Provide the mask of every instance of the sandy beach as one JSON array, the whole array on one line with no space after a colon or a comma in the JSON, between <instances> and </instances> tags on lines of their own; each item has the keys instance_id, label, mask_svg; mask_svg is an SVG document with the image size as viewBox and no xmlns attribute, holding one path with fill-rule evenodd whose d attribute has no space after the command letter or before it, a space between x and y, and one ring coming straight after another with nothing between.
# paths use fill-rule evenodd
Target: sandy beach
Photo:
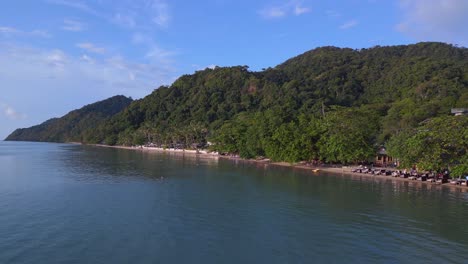
<instances>
[{"instance_id":1,"label":"sandy beach","mask_svg":"<svg viewBox=\"0 0 468 264\"><path fill-rule=\"evenodd\" d=\"M287 167L295 169L307 170L314 174L323 173L331 175L339 175L349 177L360 180L371 180L373 179L381 181L406 182L411 183L411 185L420 186L430 186L434 189L439 189L443 188L468 192L468 187L448 183L442 184L433 183L425 181L409 180L411 179L396 177L352 172L353 167L349 166L336 167L320 166L309 166L301 164L293 164L286 162L272 162L267 159L244 159L239 157L233 156L220 155L216 153L209 152L205 150L190 150L165 148L147 147L141 146L137 147L117 146L113 146L97 144L93 144L89 146L93 146L137 151L154 152L162 152L186 155L194 155L206 158L217 158L247 162L268 164L272 166ZM80 143L70 142L72 144L78 144Z\"/></svg>"}]
</instances>

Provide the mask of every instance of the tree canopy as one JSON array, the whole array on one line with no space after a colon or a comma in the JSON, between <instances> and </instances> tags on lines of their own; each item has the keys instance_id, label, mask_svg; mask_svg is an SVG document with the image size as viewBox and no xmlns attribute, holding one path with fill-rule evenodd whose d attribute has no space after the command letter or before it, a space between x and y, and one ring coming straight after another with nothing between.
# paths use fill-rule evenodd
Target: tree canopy
<instances>
[{"instance_id":1,"label":"tree canopy","mask_svg":"<svg viewBox=\"0 0 468 264\"><path fill-rule=\"evenodd\" d=\"M211 142L214 150L250 158L260 156L288 162L317 159L327 162L351 163L371 159L379 147L388 144L393 154L408 166L414 162L425 168L446 167L445 163L466 164L466 160L458 156L465 154L436 146L450 144L432 134L448 132L441 129L443 122L449 122L446 127L452 126L450 114L451 107L468 107L468 49L442 43L424 42L419 44L358 49L323 47L312 50L290 59L276 67L257 72L249 71L248 66L218 67L182 76L171 85L160 87L144 98L132 102L101 118L91 118L79 116L78 120L88 120L77 130L76 122L63 122L64 118L46 122L40 126L14 132L8 139L23 140L58 141L78 140L87 143L99 143L128 145L150 143L161 146L174 146L193 148ZM428 165L435 156L443 157L439 163ZM457 137L459 146L466 146L466 138ZM424 142L423 137L429 137L435 141ZM466 126L461 126L460 130L466 133Z\"/></svg>"},{"instance_id":2,"label":"tree canopy","mask_svg":"<svg viewBox=\"0 0 468 264\"><path fill-rule=\"evenodd\" d=\"M28 128L18 129L8 136L5 140L16 141L34 141L57 142L84 142L96 140L95 130L98 126L130 105L133 99L120 95L85 106L80 109L72 111L60 118L52 118L39 125Z\"/></svg>"}]
</instances>

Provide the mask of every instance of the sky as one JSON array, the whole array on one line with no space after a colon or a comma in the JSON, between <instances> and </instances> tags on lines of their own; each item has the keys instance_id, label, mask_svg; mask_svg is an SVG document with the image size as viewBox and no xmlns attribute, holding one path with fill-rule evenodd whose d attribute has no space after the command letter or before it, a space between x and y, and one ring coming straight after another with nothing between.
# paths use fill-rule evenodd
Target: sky
<instances>
[{"instance_id":1,"label":"sky","mask_svg":"<svg viewBox=\"0 0 468 264\"><path fill-rule=\"evenodd\" d=\"M255 71L277 65L290 58L317 47L328 46L358 48L416 43L422 41L439 41L468 47L468 0L281 0L208 0L204 1L162 0L16 0L2 2L0 10L0 139L4 138L15 129L35 125L53 117L60 117L72 110L109 97L122 94L136 99L144 97L162 85L169 85L179 77L208 67L246 65Z\"/></svg>"}]
</instances>

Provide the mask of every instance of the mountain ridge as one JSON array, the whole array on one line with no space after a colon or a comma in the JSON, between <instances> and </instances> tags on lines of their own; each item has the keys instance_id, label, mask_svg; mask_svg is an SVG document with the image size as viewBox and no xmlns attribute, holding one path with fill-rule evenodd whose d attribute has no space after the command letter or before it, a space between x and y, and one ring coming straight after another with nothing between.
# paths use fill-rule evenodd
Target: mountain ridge
<instances>
[{"instance_id":1,"label":"mountain ridge","mask_svg":"<svg viewBox=\"0 0 468 264\"><path fill-rule=\"evenodd\" d=\"M468 49L443 43L431 42L422 42L416 44L355 49L331 47L320 47L294 57L274 67L255 72L249 70L247 66L218 67L180 76L171 86L162 86L143 98L132 102L120 111L102 121L99 125L89 123L75 138L84 143L100 143L112 145L138 145L148 143L160 146L190 148L213 142L212 148L220 152L238 154L243 157L265 156L275 160L292 161L318 159L330 162L353 162L372 158L376 148L387 143L404 132L408 134L414 129L423 126L423 121L440 117L449 117L451 107L468 107ZM351 142L347 134L353 134L362 144ZM44 132L48 142L57 140ZM25 138L17 134L16 139Z\"/></svg>"},{"instance_id":2,"label":"mountain ridge","mask_svg":"<svg viewBox=\"0 0 468 264\"><path fill-rule=\"evenodd\" d=\"M133 100L122 95L118 95L90 104L86 105L79 109L73 110L61 117L52 118L38 125L27 128L23 128L17 129L4 139L7 141L35 141L62 142L81 141L79 134L84 133L94 125L105 120L121 111L130 104ZM46 134L45 137L41 135Z\"/></svg>"}]
</instances>

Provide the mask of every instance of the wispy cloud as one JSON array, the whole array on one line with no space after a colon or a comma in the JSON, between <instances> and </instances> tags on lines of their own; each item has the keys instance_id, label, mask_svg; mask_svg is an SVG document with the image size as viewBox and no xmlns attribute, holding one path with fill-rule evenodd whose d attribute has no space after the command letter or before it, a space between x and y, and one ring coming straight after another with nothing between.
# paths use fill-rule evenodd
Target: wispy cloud
<instances>
[{"instance_id":1,"label":"wispy cloud","mask_svg":"<svg viewBox=\"0 0 468 264\"><path fill-rule=\"evenodd\" d=\"M48 32L44 30L32 30L34 31L26 32L25 33L26 35L39 37L46 38L50 38L52 35Z\"/></svg>"},{"instance_id":2,"label":"wispy cloud","mask_svg":"<svg viewBox=\"0 0 468 264\"><path fill-rule=\"evenodd\" d=\"M18 33L18 30L15 28L3 26L0 26L0 33L5 34L14 34Z\"/></svg>"},{"instance_id":3,"label":"wispy cloud","mask_svg":"<svg viewBox=\"0 0 468 264\"><path fill-rule=\"evenodd\" d=\"M174 58L177 54L177 52L172 50L164 49L154 41L151 35L139 32L133 34L131 41L134 45L140 46L146 49L147 51L144 58L153 63L158 64L164 67L169 70L174 70Z\"/></svg>"},{"instance_id":4,"label":"wispy cloud","mask_svg":"<svg viewBox=\"0 0 468 264\"><path fill-rule=\"evenodd\" d=\"M272 8L267 8L260 11L261 16L268 19L276 18L280 18L286 16L286 10L282 9L284 8L274 7L270 7Z\"/></svg>"},{"instance_id":5,"label":"wispy cloud","mask_svg":"<svg viewBox=\"0 0 468 264\"><path fill-rule=\"evenodd\" d=\"M301 1L290 0L292 1L287 1L286 3L279 5L272 6L266 7L262 9L258 12L260 16L266 19L272 19L285 17L291 15L299 16L307 13L311 11L312 10L308 7L304 6Z\"/></svg>"},{"instance_id":6,"label":"wispy cloud","mask_svg":"<svg viewBox=\"0 0 468 264\"><path fill-rule=\"evenodd\" d=\"M77 47L81 49L85 50L89 52L98 54L102 54L106 53L106 49L102 47L98 46L95 44L88 42L84 42L86 43L80 43L76 44Z\"/></svg>"},{"instance_id":7,"label":"wispy cloud","mask_svg":"<svg viewBox=\"0 0 468 264\"><path fill-rule=\"evenodd\" d=\"M3 74L1 78L2 84L6 87L14 85L16 90L13 94L28 94L31 99L44 94L57 94L56 98L67 98L75 94L83 95L92 92L109 96L120 93L138 97L144 96L158 85L167 84L171 81L176 73L169 66L164 64L164 60L157 62L156 59L147 63L133 61L119 55L115 55L108 57L93 57L89 55L74 56L62 50L46 50L13 45L0 45L0 67ZM165 59L168 54L161 51L160 58ZM38 86L43 88L37 90Z\"/></svg>"},{"instance_id":8,"label":"wispy cloud","mask_svg":"<svg viewBox=\"0 0 468 264\"><path fill-rule=\"evenodd\" d=\"M152 26L156 25L160 29L166 29L169 27L172 17L169 3L165 0L146 0L144 1L132 1L131 4L125 4L119 7L119 12L116 12L113 16L113 20L119 24L131 28L139 28L137 29L146 28L152 24Z\"/></svg>"},{"instance_id":9,"label":"wispy cloud","mask_svg":"<svg viewBox=\"0 0 468 264\"><path fill-rule=\"evenodd\" d=\"M333 18L337 18L341 17L341 14L338 12L334 10L327 10L325 13L328 17Z\"/></svg>"},{"instance_id":10,"label":"wispy cloud","mask_svg":"<svg viewBox=\"0 0 468 264\"><path fill-rule=\"evenodd\" d=\"M64 70L67 64L67 57L63 51L56 49L45 54L44 62L48 65L51 70L55 70L62 71Z\"/></svg>"},{"instance_id":11,"label":"wispy cloud","mask_svg":"<svg viewBox=\"0 0 468 264\"><path fill-rule=\"evenodd\" d=\"M352 28L358 25L360 23L356 20L352 20L348 21L341 25L340 26L339 28L344 30Z\"/></svg>"},{"instance_id":12,"label":"wispy cloud","mask_svg":"<svg viewBox=\"0 0 468 264\"><path fill-rule=\"evenodd\" d=\"M165 0L147 0L125 1L118 1L102 0L94 2L92 5L83 1L75 0L44 0L50 4L57 5L75 9L106 21L123 27L132 29L137 28L148 28L148 24L152 23L159 28L164 29L168 28L172 18L169 3ZM79 27L70 22L70 25L66 26L69 30L78 29ZM112 5L112 9L108 7Z\"/></svg>"},{"instance_id":13,"label":"wispy cloud","mask_svg":"<svg viewBox=\"0 0 468 264\"><path fill-rule=\"evenodd\" d=\"M294 14L298 16L299 15L300 15L310 12L310 8L306 7L303 7L299 5L296 5L294 9Z\"/></svg>"},{"instance_id":14,"label":"wispy cloud","mask_svg":"<svg viewBox=\"0 0 468 264\"><path fill-rule=\"evenodd\" d=\"M90 64L94 64L96 63L95 59L94 59L91 57L85 54L83 55L82 55L80 59L85 62L89 63Z\"/></svg>"},{"instance_id":15,"label":"wispy cloud","mask_svg":"<svg viewBox=\"0 0 468 264\"><path fill-rule=\"evenodd\" d=\"M215 68L219 66L215 64L211 64L207 66L204 66L204 67L197 64L192 64L191 66L197 71L209 69L215 69Z\"/></svg>"},{"instance_id":16,"label":"wispy cloud","mask_svg":"<svg viewBox=\"0 0 468 264\"><path fill-rule=\"evenodd\" d=\"M9 119L14 120L18 120L25 119L27 116L24 114L18 112L12 107L7 104L3 103L0 103L0 107L1 105L3 115Z\"/></svg>"},{"instance_id":17,"label":"wispy cloud","mask_svg":"<svg viewBox=\"0 0 468 264\"><path fill-rule=\"evenodd\" d=\"M90 54L77 56L64 50L57 49L37 48L19 44L17 42L11 43L0 42L0 80L2 84L0 106L0 136L5 136L19 126L24 127L34 125L54 116L60 116L73 109L88 103L119 94L140 98L147 95L160 85L167 85L173 82L178 73L173 70L167 65L153 61L146 62L133 60L117 54L109 57L104 55L94 57ZM45 94L48 100L38 100L38 98L44 98ZM1 102L9 103L2 105Z\"/></svg>"},{"instance_id":18,"label":"wispy cloud","mask_svg":"<svg viewBox=\"0 0 468 264\"><path fill-rule=\"evenodd\" d=\"M169 6L166 1L160 0L154 0L151 2L152 14L152 22L159 26L164 28L168 27L171 17L169 10Z\"/></svg>"},{"instance_id":19,"label":"wispy cloud","mask_svg":"<svg viewBox=\"0 0 468 264\"><path fill-rule=\"evenodd\" d=\"M468 31L465 26L468 24L468 1L464 0L400 0L400 7L403 12L403 19L395 26L396 30L418 40L427 40L442 41L465 45L468 45Z\"/></svg>"},{"instance_id":20,"label":"wispy cloud","mask_svg":"<svg viewBox=\"0 0 468 264\"><path fill-rule=\"evenodd\" d=\"M175 55L176 53L173 51L166 50L159 47L155 45L153 45L146 55L146 58L152 59L158 61L162 61L167 62L171 61L171 57Z\"/></svg>"},{"instance_id":21,"label":"wispy cloud","mask_svg":"<svg viewBox=\"0 0 468 264\"><path fill-rule=\"evenodd\" d=\"M137 24L133 15L125 14L119 12L114 14L111 20L112 22L125 28L135 28Z\"/></svg>"},{"instance_id":22,"label":"wispy cloud","mask_svg":"<svg viewBox=\"0 0 468 264\"><path fill-rule=\"evenodd\" d=\"M52 36L46 31L42 30L40 30L24 31L13 27L5 26L0 26L0 35L7 36L8 38L8 36L37 37L48 38Z\"/></svg>"},{"instance_id":23,"label":"wispy cloud","mask_svg":"<svg viewBox=\"0 0 468 264\"><path fill-rule=\"evenodd\" d=\"M77 20L67 19L65 19L62 28L63 30L75 32L79 32L84 30L86 26L85 25L85 24Z\"/></svg>"},{"instance_id":24,"label":"wispy cloud","mask_svg":"<svg viewBox=\"0 0 468 264\"><path fill-rule=\"evenodd\" d=\"M52 4L59 5L75 9L79 10L86 13L99 16L100 15L96 10L92 8L87 4L86 3L79 0L46 0L47 3Z\"/></svg>"}]
</instances>

